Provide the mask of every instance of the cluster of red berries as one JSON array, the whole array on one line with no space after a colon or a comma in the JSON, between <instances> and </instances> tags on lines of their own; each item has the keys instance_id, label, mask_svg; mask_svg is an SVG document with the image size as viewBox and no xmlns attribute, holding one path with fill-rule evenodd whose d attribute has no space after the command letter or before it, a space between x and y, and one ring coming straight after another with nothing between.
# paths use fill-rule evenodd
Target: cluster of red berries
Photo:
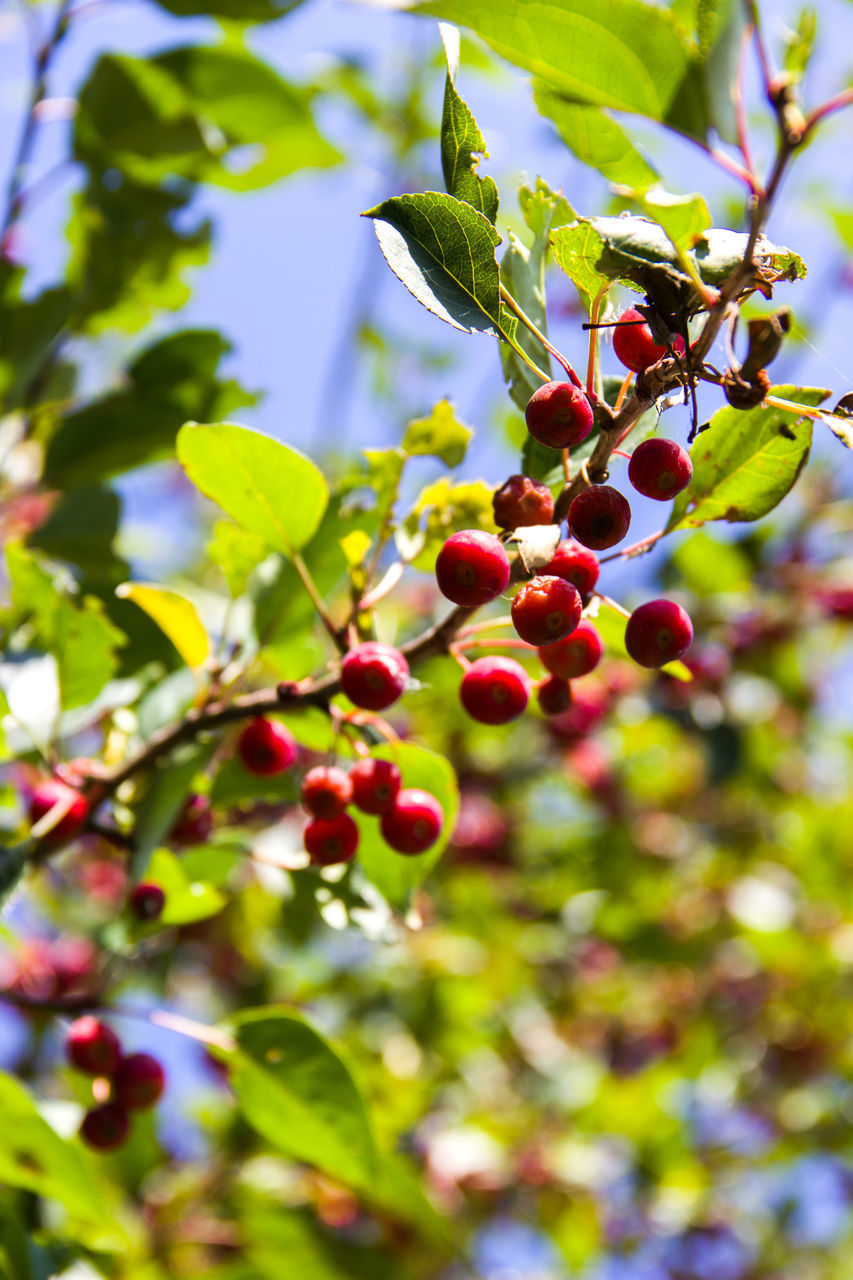
<instances>
[{"instance_id":1,"label":"cluster of red berries","mask_svg":"<svg viewBox=\"0 0 853 1280\"><path fill-rule=\"evenodd\" d=\"M161 1065L152 1055L142 1052L126 1055L122 1053L119 1039L109 1027L92 1015L86 1015L76 1020L69 1029L66 1045L68 1059L75 1068L104 1082L103 1094L108 1094L109 1100L100 1102L85 1113L80 1130L81 1137L90 1146L99 1150L112 1150L123 1144L130 1131L130 1111L152 1108L161 1097L165 1086L165 1074Z\"/></svg>"}]
</instances>

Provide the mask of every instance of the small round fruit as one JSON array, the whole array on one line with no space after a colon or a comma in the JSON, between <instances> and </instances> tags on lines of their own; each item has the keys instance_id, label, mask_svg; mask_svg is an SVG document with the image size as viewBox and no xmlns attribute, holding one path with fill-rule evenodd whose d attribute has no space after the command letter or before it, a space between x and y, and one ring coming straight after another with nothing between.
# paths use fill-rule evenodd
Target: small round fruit
<instances>
[{"instance_id":1,"label":"small round fruit","mask_svg":"<svg viewBox=\"0 0 853 1280\"><path fill-rule=\"evenodd\" d=\"M165 1073L159 1061L147 1053L139 1052L123 1057L120 1061L113 1077L113 1097L120 1106L129 1110L146 1109L155 1105L163 1093L165 1086Z\"/></svg>"},{"instance_id":2,"label":"small round fruit","mask_svg":"<svg viewBox=\"0 0 853 1280\"><path fill-rule=\"evenodd\" d=\"M572 701L572 692L569 682L555 675L550 675L537 685L536 690L538 703L544 714L548 716L559 715L568 709Z\"/></svg>"},{"instance_id":3,"label":"small round fruit","mask_svg":"<svg viewBox=\"0 0 853 1280\"><path fill-rule=\"evenodd\" d=\"M682 607L673 601L658 599L639 606L631 615L626 625L625 646L630 657L642 667L656 668L681 657L689 648L693 639L693 627L690 617Z\"/></svg>"},{"instance_id":4,"label":"small round fruit","mask_svg":"<svg viewBox=\"0 0 853 1280\"><path fill-rule=\"evenodd\" d=\"M152 921L158 918L162 914L165 903L165 895L163 890L159 885L143 882L136 885L133 889L130 896L130 909L134 916L141 921Z\"/></svg>"},{"instance_id":5,"label":"small round fruit","mask_svg":"<svg viewBox=\"0 0 853 1280\"><path fill-rule=\"evenodd\" d=\"M126 1110L118 1104L111 1102L93 1108L86 1112L79 1131L83 1141L93 1149L106 1151L115 1149L122 1145L128 1136L130 1120Z\"/></svg>"},{"instance_id":6,"label":"small round fruit","mask_svg":"<svg viewBox=\"0 0 853 1280\"><path fill-rule=\"evenodd\" d=\"M280 773L292 766L297 756L297 743L291 732L279 722L260 716L250 721L241 732L237 742L237 753L244 767L255 776L268 776Z\"/></svg>"},{"instance_id":7,"label":"small round fruit","mask_svg":"<svg viewBox=\"0 0 853 1280\"><path fill-rule=\"evenodd\" d=\"M62 803L66 808L63 814L48 833L43 837L46 843L61 844L75 837L82 829L88 817L89 809L85 797L72 787L56 778L46 778L39 782L33 790L29 804L29 817L31 824L35 825L58 804Z\"/></svg>"},{"instance_id":8,"label":"small round fruit","mask_svg":"<svg viewBox=\"0 0 853 1280\"><path fill-rule=\"evenodd\" d=\"M211 834L213 823L210 801L207 796L194 793L188 797L178 818L172 828L169 837L174 844L181 846L191 846L204 843Z\"/></svg>"},{"instance_id":9,"label":"small round fruit","mask_svg":"<svg viewBox=\"0 0 853 1280\"><path fill-rule=\"evenodd\" d=\"M530 644L541 645L548 644L559 639L575 629L580 621L583 606L579 592L573 585L560 577L540 575L535 577L523 585L515 596L511 608L512 621L519 636Z\"/></svg>"},{"instance_id":10,"label":"small round fruit","mask_svg":"<svg viewBox=\"0 0 853 1280\"><path fill-rule=\"evenodd\" d=\"M589 400L584 391L570 382L551 381L538 388L528 401L525 411L526 424L530 435L544 445L559 449L571 447L582 442L591 432L593 425L593 413Z\"/></svg>"},{"instance_id":11,"label":"small round fruit","mask_svg":"<svg viewBox=\"0 0 853 1280\"><path fill-rule=\"evenodd\" d=\"M579 493L572 502L569 509L568 520L570 531L575 539L587 547L597 550L609 548L624 538L630 525L631 511L629 503L619 491L608 485L592 485Z\"/></svg>"},{"instance_id":12,"label":"small round fruit","mask_svg":"<svg viewBox=\"0 0 853 1280\"><path fill-rule=\"evenodd\" d=\"M636 373L640 373L669 354L667 347L656 343L648 323L642 313L631 307L623 313L613 332L613 345L615 353L621 362L629 369ZM684 355L684 343L682 338L676 334L672 343L673 350L679 354Z\"/></svg>"},{"instance_id":13,"label":"small round fruit","mask_svg":"<svg viewBox=\"0 0 853 1280\"><path fill-rule=\"evenodd\" d=\"M601 636L592 623L584 620L569 634L554 643L539 648L539 657L544 667L554 675L564 680L569 680L589 674L597 667L603 655L604 645Z\"/></svg>"},{"instance_id":14,"label":"small round fruit","mask_svg":"<svg viewBox=\"0 0 853 1280\"><path fill-rule=\"evenodd\" d=\"M517 474L509 477L495 493L493 499L494 522L501 528L512 530L519 527L548 524L553 521L554 501L551 491L547 485L524 475Z\"/></svg>"},{"instance_id":15,"label":"small round fruit","mask_svg":"<svg viewBox=\"0 0 853 1280\"><path fill-rule=\"evenodd\" d=\"M354 821L348 814L344 813L330 820L316 818L307 824L303 834L304 846L310 857L313 864L323 866L331 865L348 861L354 856L358 843L358 829Z\"/></svg>"},{"instance_id":16,"label":"small round fruit","mask_svg":"<svg viewBox=\"0 0 853 1280\"><path fill-rule=\"evenodd\" d=\"M520 716L526 708L530 697L531 683L526 671L518 662L508 658L496 656L482 658L473 662L464 674L460 687L460 698L463 706L472 718L482 723L493 725L506 723Z\"/></svg>"},{"instance_id":17,"label":"small round fruit","mask_svg":"<svg viewBox=\"0 0 853 1280\"><path fill-rule=\"evenodd\" d=\"M119 1062L121 1051L119 1039L111 1029L92 1015L84 1015L73 1022L69 1028L66 1044L66 1051L71 1064L81 1071L96 1076L112 1076Z\"/></svg>"},{"instance_id":18,"label":"small round fruit","mask_svg":"<svg viewBox=\"0 0 853 1280\"><path fill-rule=\"evenodd\" d=\"M392 806L401 787L401 775L398 766L394 762L372 758L365 758L358 761L350 772L353 802L363 812L374 815L381 814Z\"/></svg>"},{"instance_id":19,"label":"small round fruit","mask_svg":"<svg viewBox=\"0 0 853 1280\"><path fill-rule=\"evenodd\" d=\"M317 766L306 774L301 787L301 801L305 808L315 817L328 820L342 814L352 799L353 789L350 775L341 768L334 766Z\"/></svg>"},{"instance_id":20,"label":"small round fruit","mask_svg":"<svg viewBox=\"0 0 853 1280\"><path fill-rule=\"evenodd\" d=\"M689 483L693 472L692 462L687 452L674 441L655 437L640 443L632 454L628 467L628 476L633 486L643 495L659 501L669 500L684 490Z\"/></svg>"},{"instance_id":21,"label":"small round fruit","mask_svg":"<svg viewBox=\"0 0 853 1280\"><path fill-rule=\"evenodd\" d=\"M558 546L553 557L542 570L543 574L558 576L573 584L583 599L589 595L597 583L600 569L598 558L593 551L572 540L564 540Z\"/></svg>"},{"instance_id":22,"label":"small round fruit","mask_svg":"<svg viewBox=\"0 0 853 1280\"><path fill-rule=\"evenodd\" d=\"M442 594L455 604L472 607L486 604L502 593L507 586L510 578L510 563L506 550L497 537L482 530L465 530L452 535L447 539L438 555L435 568L437 583Z\"/></svg>"},{"instance_id":23,"label":"small round fruit","mask_svg":"<svg viewBox=\"0 0 853 1280\"><path fill-rule=\"evenodd\" d=\"M393 704L403 693L409 677L408 663L402 653L391 645L371 641L356 646L344 656L341 668L341 689L353 704L363 709L374 711L382 710Z\"/></svg>"},{"instance_id":24,"label":"small round fruit","mask_svg":"<svg viewBox=\"0 0 853 1280\"><path fill-rule=\"evenodd\" d=\"M399 792L392 807L382 814L380 825L383 837L390 847L400 853L410 855L420 854L433 845L440 834L444 819L443 810L434 796L420 789L404 789Z\"/></svg>"}]
</instances>

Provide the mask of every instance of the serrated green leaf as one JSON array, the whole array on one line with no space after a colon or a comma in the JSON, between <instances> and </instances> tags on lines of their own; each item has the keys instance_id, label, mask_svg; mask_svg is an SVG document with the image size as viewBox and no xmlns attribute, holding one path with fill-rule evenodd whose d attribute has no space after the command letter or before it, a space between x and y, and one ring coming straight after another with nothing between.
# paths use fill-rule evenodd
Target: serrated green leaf
<instances>
[{"instance_id":1,"label":"serrated green leaf","mask_svg":"<svg viewBox=\"0 0 853 1280\"><path fill-rule=\"evenodd\" d=\"M429 417L413 420L408 424L401 446L406 453L413 456L436 456L450 468L458 466L464 459L473 431L458 420L449 401L444 398L435 405Z\"/></svg>"},{"instance_id":2,"label":"serrated green leaf","mask_svg":"<svg viewBox=\"0 0 853 1280\"><path fill-rule=\"evenodd\" d=\"M484 139L471 110L459 94L448 71L446 78L444 102L440 136L442 169L446 187L449 194L472 205L494 225L499 204L498 188L493 178L480 176L477 171L480 156L487 157L488 153Z\"/></svg>"},{"instance_id":3,"label":"serrated green leaf","mask_svg":"<svg viewBox=\"0 0 853 1280\"><path fill-rule=\"evenodd\" d=\"M535 86L534 94L536 105L540 113L552 121L565 144L580 161L598 170L609 182L644 192L659 181L657 171L640 151L635 147L626 131L600 108L566 98L544 83L538 82Z\"/></svg>"},{"instance_id":4,"label":"serrated green leaf","mask_svg":"<svg viewBox=\"0 0 853 1280\"><path fill-rule=\"evenodd\" d=\"M149 616L169 638L189 667L196 668L203 666L210 654L210 643L205 629L192 603L174 590L153 584L129 582L120 585L115 591L119 598L131 600Z\"/></svg>"}]
</instances>

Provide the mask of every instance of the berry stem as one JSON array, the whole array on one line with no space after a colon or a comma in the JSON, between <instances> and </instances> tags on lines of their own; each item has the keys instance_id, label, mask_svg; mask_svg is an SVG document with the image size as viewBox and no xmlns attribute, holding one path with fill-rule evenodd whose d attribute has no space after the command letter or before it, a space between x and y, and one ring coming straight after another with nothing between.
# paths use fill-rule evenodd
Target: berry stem
<instances>
[{"instance_id":1,"label":"berry stem","mask_svg":"<svg viewBox=\"0 0 853 1280\"><path fill-rule=\"evenodd\" d=\"M580 380L570 364L531 320L502 283L500 289L500 297L528 329L563 368L570 379L578 388L582 387ZM525 357L529 365L547 382L552 380L540 370Z\"/></svg>"},{"instance_id":2,"label":"berry stem","mask_svg":"<svg viewBox=\"0 0 853 1280\"><path fill-rule=\"evenodd\" d=\"M594 590L592 594L602 601L605 605L626 619L630 618L631 612L620 605L610 597Z\"/></svg>"},{"instance_id":3,"label":"berry stem","mask_svg":"<svg viewBox=\"0 0 853 1280\"><path fill-rule=\"evenodd\" d=\"M324 602L314 582L306 563L298 552L293 552L291 558L294 567L323 625L339 652L346 653L346 648L338 629L328 613Z\"/></svg>"},{"instance_id":4,"label":"berry stem","mask_svg":"<svg viewBox=\"0 0 853 1280\"><path fill-rule=\"evenodd\" d=\"M518 648L528 650L535 650L536 646L518 638L498 638L474 637L460 641L456 646L461 650L484 647L503 648Z\"/></svg>"},{"instance_id":5,"label":"berry stem","mask_svg":"<svg viewBox=\"0 0 853 1280\"><path fill-rule=\"evenodd\" d=\"M467 636L484 632L490 630L513 625L511 615L506 615L496 619L492 619L462 627L457 633L457 639L460 640Z\"/></svg>"},{"instance_id":6,"label":"berry stem","mask_svg":"<svg viewBox=\"0 0 853 1280\"><path fill-rule=\"evenodd\" d=\"M624 379L617 396L613 409L614 414L618 414L621 409L631 384L633 376L633 372L629 370Z\"/></svg>"},{"instance_id":7,"label":"berry stem","mask_svg":"<svg viewBox=\"0 0 853 1280\"><path fill-rule=\"evenodd\" d=\"M590 315L586 393L592 398L596 393L596 375L598 347L600 309L610 287L609 281L599 289L592 302Z\"/></svg>"}]
</instances>

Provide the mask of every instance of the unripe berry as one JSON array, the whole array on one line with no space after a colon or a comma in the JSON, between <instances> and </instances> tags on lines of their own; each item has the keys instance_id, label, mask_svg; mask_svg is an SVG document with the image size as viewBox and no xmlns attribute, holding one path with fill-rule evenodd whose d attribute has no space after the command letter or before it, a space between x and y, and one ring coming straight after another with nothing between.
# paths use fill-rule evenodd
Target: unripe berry
<instances>
[{"instance_id":1,"label":"unripe berry","mask_svg":"<svg viewBox=\"0 0 853 1280\"><path fill-rule=\"evenodd\" d=\"M190 846L204 843L211 834L213 823L210 801L207 796L193 793L187 799L169 835L170 841L179 846Z\"/></svg>"},{"instance_id":2,"label":"unripe berry","mask_svg":"<svg viewBox=\"0 0 853 1280\"><path fill-rule=\"evenodd\" d=\"M572 701L572 692L568 681L555 675L550 675L536 686L537 699L540 707L544 714L548 716L559 715L568 709Z\"/></svg>"},{"instance_id":3,"label":"unripe berry","mask_svg":"<svg viewBox=\"0 0 853 1280\"><path fill-rule=\"evenodd\" d=\"M46 778L38 783L31 794L29 805L29 816L31 824L35 825L60 802L67 806L66 811L44 838L46 843L61 844L75 837L82 829L88 817L88 804L83 795L57 778Z\"/></svg>"},{"instance_id":4,"label":"unripe berry","mask_svg":"<svg viewBox=\"0 0 853 1280\"><path fill-rule=\"evenodd\" d=\"M284 771L294 763L297 753L297 743L291 732L282 723L259 716L249 722L242 731L237 742L237 753L244 767L255 776L270 776Z\"/></svg>"},{"instance_id":5,"label":"unripe berry","mask_svg":"<svg viewBox=\"0 0 853 1280\"><path fill-rule=\"evenodd\" d=\"M593 551L572 540L564 540L558 546L553 557L542 570L543 574L558 576L573 584L579 592L582 598L586 598L596 585L599 575L599 563L598 558Z\"/></svg>"},{"instance_id":6,"label":"unripe berry","mask_svg":"<svg viewBox=\"0 0 853 1280\"><path fill-rule=\"evenodd\" d=\"M514 529L519 527L548 524L552 522L554 511L554 499L548 485L523 475L517 474L509 477L493 496L493 507L495 523L503 529Z\"/></svg>"},{"instance_id":7,"label":"unripe berry","mask_svg":"<svg viewBox=\"0 0 853 1280\"><path fill-rule=\"evenodd\" d=\"M512 659L497 656L481 658L473 662L464 674L460 687L460 698L463 706L470 716L479 722L492 725L503 724L521 715L527 706L530 694L530 680L524 668Z\"/></svg>"},{"instance_id":8,"label":"unripe berry","mask_svg":"<svg viewBox=\"0 0 853 1280\"><path fill-rule=\"evenodd\" d=\"M643 667L656 668L679 658L688 650L693 639L693 627L690 617L682 607L673 601L660 599L648 602L638 607L631 615L626 625L625 646L631 658Z\"/></svg>"},{"instance_id":9,"label":"unripe berry","mask_svg":"<svg viewBox=\"0 0 853 1280\"><path fill-rule=\"evenodd\" d=\"M301 787L301 799L304 806L313 816L328 820L342 814L352 799L352 783L348 773L336 766L317 766L306 774Z\"/></svg>"},{"instance_id":10,"label":"unripe berry","mask_svg":"<svg viewBox=\"0 0 853 1280\"><path fill-rule=\"evenodd\" d=\"M122 1107L132 1110L149 1108L156 1104L165 1089L165 1073L159 1061L147 1053L139 1052L121 1058L112 1081L114 1099Z\"/></svg>"},{"instance_id":11,"label":"unripe berry","mask_svg":"<svg viewBox=\"0 0 853 1280\"><path fill-rule=\"evenodd\" d=\"M496 536L480 530L465 530L452 535L447 539L438 555L435 566L437 583L442 594L455 604L472 607L486 604L498 596L507 587L510 576L510 563L505 548Z\"/></svg>"},{"instance_id":12,"label":"unripe berry","mask_svg":"<svg viewBox=\"0 0 853 1280\"><path fill-rule=\"evenodd\" d=\"M341 688L350 701L360 708L375 711L383 710L393 704L405 689L409 676L409 668L404 655L391 645L375 642L366 642L351 649L343 658L341 669Z\"/></svg>"},{"instance_id":13,"label":"unripe berry","mask_svg":"<svg viewBox=\"0 0 853 1280\"><path fill-rule=\"evenodd\" d=\"M593 671L603 657L604 647L600 634L592 624L584 619L572 632L556 642L539 648L539 657L543 665L548 671L564 680L578 678Z\"/></svg>"},{"instance_id":14,"label":"unripe berry","mask_svg":"<svg viewBox=\"0 0 853 1280\"><path fill-rule=\"evenodd\" d=\"M105 1103L86 1112L80 1128L80 1136L86 1144L97 1150L112 1150L122 1145L128 1136L129 1128L129 1117L125 1109L116 1103Z\"/></svg>"},{"instance_id":15,"label":"unripe berry","mask_svg":"<svg viewBox=\"0 0 853 1280\"><path fill-rule=\"evenodd\" d=\"M130 896L130 909L134 916L141 921L151 921L157 919L162 913L165 903L165 895L163 890L159 885L143 882L136 885L133 889Z\"/></svg>"},{"instance_id":16,"label":"unripe berry","mask_svg":"<svg viewBox=\"0 0 853 1280\"><path fill-rule=\"evenodd\" d=\"M618 358L629 370L639 373L669 354L667 347L656 343L648 323L643 315L633 307L624 312L613 331L613 347ZM672 344L673 350L682 355L684 354L684 343L680 335L675 335Z\"/></svg>"},{"instance_id":17,"label":"unripe berry","mask_svg":"<svg viewBox=\"0 0 853 1280\"><path fill-rule=\"evenodd\" d=\"M692 462L687 452L674 441L655 437L640 443L634 451L628 464L628 476L633 486L643 495L656 500L665 501L679 494L689 484L693 471Z\"/></svg>"},{"instance_id":18,"label":"unripe berry","mask_svg":"<svg viewBox=\"0 0 853 1280\"><path fill-rule=\"evenodd\" d=\"M111 1029L92 1015L85 1015L72 1022L66 1041L66 1049L69 1060L74 1066L85 1073L98 1076L102 1075L111 1076L117 1067L121 1052L119 1039Z\"/></svg>"},{"instance_id":19,"label":"unripe berry","mask_svg":"<svg viewBox=\"0 0 853 1280\"><path fill-rule=\"evenodd\" d=\"M551 381L538 388L531 397L525 409L525 418L529 433L539 442L553 448L560 449L570 447L580 443L590 434L593 426L593 413L589 400L584 391L570 382Z\"/></svg>"},{"instance_id":20,"label":"unripe berry","mask_svg":"<svg viewBox=\"0 0 853 1280\"><path fill-rule=\"evenodd\" d=\"M392 807L382 814L381 825L382 836L393 850L408 855L420 854L433 845L440 834L444 819L443 810L434 796L420 789L405 789L399 792Z\"/></svg>"},{"instance_id":21,"label":"unripe berry","mask_svg":"<svg viewBox=\"0 0 853 1280\"><path fill-rule=\"evenodd\" d=\"M556 640L574 630L580 621L583 606L580 595L572 584L559 577L542 575L535 577L523 585L515 596L511 608L512 621L519 636L528 643L542 645Z\"/></svg>"},{"instance_id":22,"label":"unripe berry","mask_svg":"<svg viewBox=\"0 0 853 1280\"><path fill-rule=\"evenodd\" d=\"M312 864L325 866L348 861L354 856L358 842L358 828L350 815L343 813L330 820L315 818L306 825L303 835L304 847L310 855Z\"/></svg>"},{"instance_id":23,"label":"unripe berry","mask_svg":"<svg viewBox=\"0 0 853 1280\"><path fill-rule=\"evenodd\" d=\"M601 550L613 546L624 538L630 525L631 513L629 504L623 495L611 486L603 485L592 485L579 493L571 503L568 516L570 532L582 544L595 550Z\"/></svg>"},{"instance_id":24,"label":"unripe berry","mask_svg":"<svg viewBox=\"0 0 853 1280\"><path fill-rule=\"evenodd\" d=\"M353 802L363 812L374 815L380 814L392 806L401 786L401 775L398 766L394 762L372 758L365 758L358 761L353 767L349 775L352 784Z\"/></svg>"}]
</instances>

